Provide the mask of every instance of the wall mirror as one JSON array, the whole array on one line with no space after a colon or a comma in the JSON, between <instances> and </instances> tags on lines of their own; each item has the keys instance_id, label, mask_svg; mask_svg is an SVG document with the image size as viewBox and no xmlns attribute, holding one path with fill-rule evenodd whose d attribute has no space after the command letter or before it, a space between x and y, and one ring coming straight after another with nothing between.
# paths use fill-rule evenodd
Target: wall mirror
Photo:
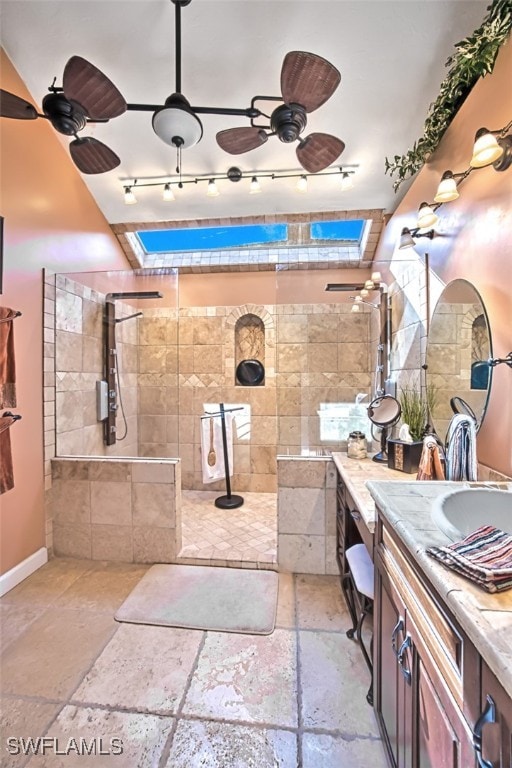
<instances>
[{"instance_id":1,"label":"wall mirror","mask_svg":"<svg viewBox=\"0 0 512 768\"><path fill-rule=\"evenodd\" d=\"M460 412L474 413L478 430L484 418L491 386L492 370L487 361L492 357L491 335L487 314L482 300L474 285L463 279L457 279L446 285L437 303L432 316L427 344L427 383L436 388L436 404L431 419L434 428L441 439L445 439L448 426L454 412L452 404L463 403Z\"/></svg>"}]
</instances>

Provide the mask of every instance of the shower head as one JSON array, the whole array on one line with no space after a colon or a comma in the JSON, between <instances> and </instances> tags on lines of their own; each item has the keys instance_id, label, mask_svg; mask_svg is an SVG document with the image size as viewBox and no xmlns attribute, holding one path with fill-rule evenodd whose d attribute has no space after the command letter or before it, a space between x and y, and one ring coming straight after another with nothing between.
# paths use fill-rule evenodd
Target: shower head
<instances>
[{"instance_id":1,"label":"shower head","mask_svg":"<svg viewBox=\"0 0 512 768\"><path fill-rule=\"evenodd\" d=\"M134 292L124 292L110 293L106 294L106 301L112 302L116 300L133 299L160 299L164 297L160 292L156 291L136 291Z\"/></svg>"}]
</instances>

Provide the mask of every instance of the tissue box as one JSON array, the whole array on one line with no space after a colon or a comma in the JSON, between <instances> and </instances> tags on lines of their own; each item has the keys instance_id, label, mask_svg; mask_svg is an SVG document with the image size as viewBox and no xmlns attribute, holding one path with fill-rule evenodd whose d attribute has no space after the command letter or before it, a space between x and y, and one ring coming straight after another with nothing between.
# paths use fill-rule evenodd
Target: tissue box
<instances>
[{"instance_id":1,"label":"tissue box","mask_svg":"<svg viewBox=\"0 0 512 768\"><path fill-rule=\"evenodd\" d=\"M392 439L388 439L387 444L388 464L388 468L394 469L408 473L415 473L418 471L420 459L423 447L423 441L408 443L398 440Z\"/></svg>"}]
</instances>

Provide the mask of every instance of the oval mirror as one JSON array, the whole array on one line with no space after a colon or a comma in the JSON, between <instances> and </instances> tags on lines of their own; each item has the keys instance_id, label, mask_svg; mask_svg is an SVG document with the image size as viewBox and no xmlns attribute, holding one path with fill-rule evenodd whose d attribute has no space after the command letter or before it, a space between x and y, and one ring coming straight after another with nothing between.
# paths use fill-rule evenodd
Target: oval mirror
<instances>
[{"instance_id":1,"label":"oval mirror","mask_svg":"<svg viewBox=\"0 0 512 768\"><path fill-rule=\"evenodd\" d=\"M487 315L482 299L474 286L465 279L456 279L445 286L435 308L431 319L426 353L427 383L435 390L435 405L431 418L432 424L440 439L445 440L449 423L454 412L474 413L478 430L484 418L491 386L492 368L487 364L492 355L491 334ZM457 408L459 403L463 404L462 409Z\"/></svg>"}]
</instances>

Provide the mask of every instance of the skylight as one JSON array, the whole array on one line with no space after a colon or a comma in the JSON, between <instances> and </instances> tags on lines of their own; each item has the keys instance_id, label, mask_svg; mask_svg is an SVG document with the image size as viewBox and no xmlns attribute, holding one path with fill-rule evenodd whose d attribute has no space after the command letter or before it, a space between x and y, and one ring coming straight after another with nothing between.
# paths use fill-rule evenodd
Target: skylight
<instances>
[{"instance_id":1,"label":"skylight","mask_svg":"<svg viewBox=\"0 0 512 768\"><path fill-rule=\"evenodd\" d=\"M288 237L288 224L263 224L259 225L239 225L233 226L151 230L141 230L136 233L144 249L147 254L159 254L177 252L215 250L286 242Z\"/></svg>"},{"instance_id":2,"label":"skylight","mask_svg":"<svg viewBox=\"0 0 512 768\"><path fill-rule=\"evenodd\" d=\"M310 226L310 236L312 240L336 241L353 242L359 243L363 234L365 225L365 221L361 219L353 220L340 220L330 221L312 222Z\"/></svg>"}]
</instances>

